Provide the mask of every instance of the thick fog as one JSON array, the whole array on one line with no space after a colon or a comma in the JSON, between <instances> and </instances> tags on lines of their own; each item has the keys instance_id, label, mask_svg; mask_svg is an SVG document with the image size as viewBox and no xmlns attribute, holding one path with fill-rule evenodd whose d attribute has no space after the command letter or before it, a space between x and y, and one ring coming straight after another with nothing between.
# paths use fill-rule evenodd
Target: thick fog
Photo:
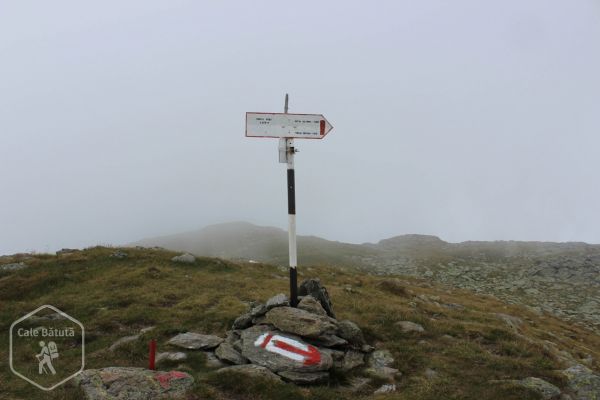
<instances>
[{"instance_id":1,"label":"thick fog","mask_svg":"<svg viewBox=\"0 0 600 400\"><path fill-rule=\"evenodd\" d=\"M245 111L282 112L285 92L290 94L290 112L323 113L335 128L324 140L296 141L298 233L352 242L374 241L402 233L435 234L448 241L503 239L600 242L600 4L597 0L409 1L118 1L3 1L0 7L0 254L130 242L141 238L196 229L208 224L238 220L286 228L285 165L277 162L277 139L244 138Z\"/></svg>"}]
</instances>

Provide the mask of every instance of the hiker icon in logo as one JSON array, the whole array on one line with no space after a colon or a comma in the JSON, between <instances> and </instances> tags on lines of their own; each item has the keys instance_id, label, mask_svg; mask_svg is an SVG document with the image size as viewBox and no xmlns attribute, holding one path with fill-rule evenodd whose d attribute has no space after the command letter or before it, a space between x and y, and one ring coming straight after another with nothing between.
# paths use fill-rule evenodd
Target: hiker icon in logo
<instances>
[{"instance_id":1,"label":"hiker icon in logo","mask_svg":"<svg viewBox=\"0 0 600 400\"><path fill-rule=\"evenodd\" d=\"M39 345L42 349L40 353L35 355L39 363L39 374L49 374L45 367L47 367L54 376L56 371L52 364L52 359L58 358L59 354L55 342L50 341L46 347L45 341L40 341Z\"/></svg>"},{"instance_id":2,"label":"hiker icon in logo","mask_svg":"<svg viewBox=\"0 0 600 400\"><path fill-rule=\"evenodd\" d=\"M75 377L84 370L85 358L85 334L83 325L79 321L52 305L43 305L24 315L13 322L10 328L9 341L9 356L10 370L18 377L44 391L51 391ZM0 376L0 398L3 398L3 376ZM32 395L27 398L42 398Z\"/></svg>"}]
</instances>

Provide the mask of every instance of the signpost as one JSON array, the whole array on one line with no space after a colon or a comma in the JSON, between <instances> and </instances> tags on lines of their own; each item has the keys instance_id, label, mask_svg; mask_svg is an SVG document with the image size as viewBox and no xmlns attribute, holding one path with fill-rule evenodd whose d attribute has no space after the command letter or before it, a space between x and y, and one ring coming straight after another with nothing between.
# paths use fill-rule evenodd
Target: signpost
<instances>
[{"instance_id":1,"label":"signpost","mask_svg":"<svg viewBox=\"0 0 600 400\"><path fill-rule=\"evenodd\" d=\"M288 219L289 256L290 278L290 303L294 308L297 304L297 269L296 222L294 154L298 151L294 146L294 139L323 139L334 127L320 114L288 114L288 94L285 98L284 113L268 113L246 112L246 137L258 137L279 138L279 162L287 164Z\"/></svg>"},{"instance_id":2,"label":"signpost","mask_svg":"<svg viewBox=\"0 0 600 400\"><path fill-rule=\"evenodd\" d=\"M321 139L333 128L323 116L319 114L298 114L276 113L249 113L246 114L246 137L253 137L292 138L317 139Z\"/></svg>"}]
</instances>

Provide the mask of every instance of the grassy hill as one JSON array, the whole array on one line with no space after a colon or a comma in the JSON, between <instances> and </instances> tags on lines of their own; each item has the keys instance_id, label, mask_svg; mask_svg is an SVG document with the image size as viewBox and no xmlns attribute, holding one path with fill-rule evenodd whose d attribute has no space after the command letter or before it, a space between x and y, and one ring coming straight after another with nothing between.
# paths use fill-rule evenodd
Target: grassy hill
<instances>
[{"instance_id":1,"label":"grassy hill","mask_svg":"<svg viewBox=\"0 0 600 400\"><path fill-rule=\"evenodd\" d=\"M404 260L416 260L445 261L455 259L468 259L482 261L489 261L509 259L531 259L561 256L600 256L600 246L578 242L556 243L552 242L514 241L470 241L458 243L445 242L436 236L409 234L381 240L377 243L352 244L329 240L313 236L298 236L298 256L306 264L323 264L345 266L363 266L366 262L370 265L379 267ZM159 237L142 239L129 245L133 246L152 247L156 246L175 251L185 251L204 256L231 259L255 260L276 265L287 265L288 257L288 233L280 228L260 226L245 222L233 222L208 226L199 230Z\"/></svg>"},{"instance_id":2,"label":"grassy hill","mask_svg":"<svg viewBox=\"0 0 600 400\"><path fill-rule=\"evenodd\" d=\"M522 242L512 241L448 243L434 236L418 235L403 235L383 240L375 244L350 244L331 241L312 236L299 236L298 257L300 265L325 265L358 267L368 272L384 275L389 274L399 274L425 278L440 283L496 296L510 303L529 305L536 312L547 312L600 332L600 246L581 243ZM187 251L204 256L213 256L236 260L249 259L277 265L287 265L287 232L277 228L261 227L246 223L233 223L210 226L199 231L141 241L135 244L146 246L160 246L172 250Z\"/></svg>"},{"instance_id":3,"label":"grassy hill","mask_svg":"<svg viewBox=\"0 0 600 400\"><path fill-rule=\"evenodd\" d=\"M152 247L156 246L175 251L184 251L207 257L217 257L234 260L251 260L278 265L287 265L288 257L288 232L278 228L259 226L244 222L235 222L208 226L200 230L160 237L143 239L130 245L135 246ZM313 236L300 236L298 238L298 255L304 264L322 264L342 266L359 266L358 258L378 254L378 250L369 248L365 246L331 241Z\"/></svg>"},{"instance_id":4,"label":"grassy hill","mask_svg":"<svg viewBox=\"0 0 600 400\"><path fill-rule=\"evenodd\" d=\"M565 377L557 371L566 367L566 359L586 363L598 371L600 366L596 362L600 357L600 337L590 331L545 314L541 315L519 306L507 304L492 297L436 285L424 280L411 277L374 276L354 269L324 266L306 266L299 270L301 277L319 277L330 292L338 318L354 320L363 330L368 342L393 353L396 367L403 373L398 393L376 396L380 399L520 399L540 399L539 395L508 381L530 377L539 377L562 388L566 386ZM113 366L147 366L147 340L157 338L160 352L166 350L166 341L179 332L192 331L223 335L237 316L246 311L251 301L263 301L279 292L288 292L287 270L267 264L226 261L214 258L201 258L191 265L175 264L171 260L175 253L161 250L123 249L128 255L125 259L110 257L115 249L98 247L78 252L55 255L21 255L2 257L1 262L26 262L28 269L0 272L0 342L0 399L80 399L77 389L68 385L46 394L11 374L7 365L8 331L12 321L43 304L52 304L80 320L86 328L86 369ZM350 376L339 376L333 385L299 388L290 384L267 386L259 381L226 381L206 365L204 353L198 352L182 367L196 377L196 386L190 399L370 399L374 388L354 394L346 388ZM157 328L112 352L107 348L120 338L137 333L149 325ZM426 331L404 333L394 324L404 320L420 323Z\"/></svg>"}]
</instances>

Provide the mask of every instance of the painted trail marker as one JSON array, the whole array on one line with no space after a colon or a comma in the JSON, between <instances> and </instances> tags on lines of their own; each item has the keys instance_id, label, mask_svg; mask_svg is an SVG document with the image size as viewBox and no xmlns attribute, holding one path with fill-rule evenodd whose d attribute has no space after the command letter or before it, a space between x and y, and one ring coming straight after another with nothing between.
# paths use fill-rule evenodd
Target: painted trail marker
<instances>
[{"instance_id":1,"label":"painted trail marker","mask_svg":"<svg viewBox=\"0 0 600 400\"><path fill-rule=\"evenodd\" d=\"M288 217L289 256L290 276L290 303L294 307L298 304L297 291L297 261L296 228L295 185L294 154L298 151L294 146L294 139L322 139L334 128L322 114L288 114L288 94L285 98L284 113L268 113L246 112L246 137L273 138L279 138L279 162L287 164Z\"/></svg>"},{"instance_id":2,"label":"painted trail marker","mask_svg":"<svg viewBox=\"0 0 600 400\"><path fill-rule=\"evenodd\" d=\"M255 344L256 347L261 347L266 350L296 361L301 362L305 365L318 365L321 361L321 355L317 348L315 347L281 335L275 335L268 333L264 333L256 339Z\"/></svg>"}]
</instances>

